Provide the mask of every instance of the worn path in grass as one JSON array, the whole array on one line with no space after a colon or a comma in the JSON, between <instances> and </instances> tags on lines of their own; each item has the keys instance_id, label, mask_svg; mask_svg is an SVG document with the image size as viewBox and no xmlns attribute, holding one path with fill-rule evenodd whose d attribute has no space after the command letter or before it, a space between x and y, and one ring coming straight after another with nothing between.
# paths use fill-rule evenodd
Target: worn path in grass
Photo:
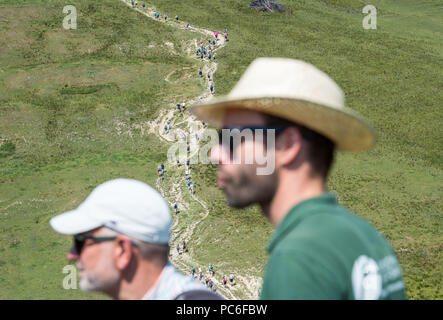
<instances>
[{"instance_id":1,"label":"worn path in grass","mask_svg":"<svg viewBox=\"0 0 443 320\"><path fill-rule=\"evenodd\" d=\"M189 274L192 266L197 271L200 266L203 272L203 277L207 276L215 283L218 293L228 299L238 299L244 297L251 299L257 299L262 279L250 275L246 269L241 272L235 271L236 285L223 286L221 282L222 275L229 275L233 271L220 269L214 266L216 277L211 277L208 272L207 267L196 261L192 254L192 250L186 253L176 251L174 244L180 244L191 241L195 236L194 231L198 224L209 215L207 204L195 194L190 192L185 185L186 158L179 158L181 165L177 165L174 159L168 159L171 168L167 168L167 179L158 179L156 185L163 197L167 200L171 207L177 203L180 210L179 214L175 215L172 227L171 248L170 259L175 266L185 274ZM161 139L171 143L180 142L185 143L189 142L191 150L198 152L198 140L195 135L201 136L204 129L204 125L192 115L187 114L187 111L182 111L185 116L183 120L177 119L176 103L172 102L170 108L161 110L157 118L145 124L143 131L153 133ZM186 29L186 23L172 19L165 21L161 14L159 19L154 18L154 13L157 9L150 7L143 8L135 7L133 9L151 19L190 32L195 32L205 36L213 37L212 31L192 26ZM209 90L213 75L217 69L217 62L204 58L205 65L202 69L204 79L208 89L196 98L185 102L187 106L206 101L210 99L212 95ZM194 39L192 45L183 49L182 54L192 56L198 46L198 40ZM184 228L180 223L180 218L184 213L192 214L190 221ZM225 39L220 33L219 37L213 52L225 46ZM170 129L165 134L164 127L170 120ZM164 80L170 82L170 78L175 71L171 71ZM132 7L130 1L122 0L127 5ZM192 165L189 171L192 177ZM209 72L211 79L206 76Z\"/></svg>"}]
</instances>

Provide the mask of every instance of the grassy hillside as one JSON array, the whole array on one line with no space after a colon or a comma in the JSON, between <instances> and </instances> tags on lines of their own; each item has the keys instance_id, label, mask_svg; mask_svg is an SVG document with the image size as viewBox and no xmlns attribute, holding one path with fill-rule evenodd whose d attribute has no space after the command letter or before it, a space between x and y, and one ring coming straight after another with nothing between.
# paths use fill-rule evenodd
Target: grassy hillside
<instances>
[{"instance_id":1,"label":"grassy hillside","mask_svg":"<svg viewBox=\"0 0 443 320\"><path fill-rule=\"evenodd\" d=\"M62 273L63 266L68 265L65 255L71 244L71 238L55 234L48 224L49 219L56 214L74 208L100 183L113 178L122 177L136 178L154 185L158 163L165 160L166 148L156 137L147 134L141 125L155 117L159 109L173 102L170 97L185 99L196 96L202 90L198 79L187 81L186 89L179 83L188 68L196 69L195 62L178 55L177 51L190 39L187 35L144 18L118 1L107 1L93 4L89 1L77 1L78 29L67 31L62 28L64 1L0 1L0 26L3 36L0 41L0 136L2 147L0 155L0 298L21 299L61 298L65 299L85 297L79 290L63 290L61 283L66 275ZM176 71L168 83L165 79L172 71ZM86 297L101 297L101 295L86 295Z\"/></svg>"},{"instance_id":2,"label":"grassy hillside","mask_svg":"<svg viewBox=\"0 0 443 320\"><path fill-rule=\"evenodd\" d=\"M77 206L97 184L115 177L132 177L154 185L156 165L165 161L167 146L156 137L143 130L143 124L156 117L160 109L170 107L174 102L194 98L205 89L197 77L186 78L188 73L198 69L198 62L180 54L194 35L148 19L128 8L120 0L107 0L96 3L80 0L75 2L78 14L78 30L66 31L62 27L64 1L0 1L0 135L0 299L51 299L104 298L97 294L85 294L77 290L64 290L61 285L64 275L61 269L68 263L64 257L71 240L53 232L47 223L52 216ZM339 154L329 184L343 204L375 225L389 240L400 259L406 281L408 297L412 299L443 299L442 234L442 107L442 8L438 1L371 1L378 9L377 30L363 30L362 25L364 1L354 0L280 1L289 9L283 14L260 13L249 9L245 0L210 1L206 0L156 0L146 2L172 17L178 14L181 20L212 30L228 29L231 41L217 54L218 70L214 76L217 95L227 93L253 59L260 56L280 56L302 59L314 64L332 76L346 93L348 106L358 111L372 122L378 132L378 143L374 149L361 155ZM215 167L199 165L194 171L199 197L206 200L211 214L197 226L190 249L199 262L231 270L249 269L254 275L261 276L266 258L265 247L272 230L257 208L239 211L228 208L215 184ZM173 82L164 81L174 71Z\"/></svg>"}]
</instances>

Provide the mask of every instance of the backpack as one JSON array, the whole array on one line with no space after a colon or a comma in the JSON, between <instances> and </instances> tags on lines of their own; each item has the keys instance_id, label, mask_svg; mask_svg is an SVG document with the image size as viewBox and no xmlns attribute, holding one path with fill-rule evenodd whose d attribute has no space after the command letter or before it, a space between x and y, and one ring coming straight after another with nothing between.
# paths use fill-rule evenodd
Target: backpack
<instances>
[{"instance_id":1,"label":"backpack","mask_svg":"<svg viewBox=\"0 0 443 320\"><path fill-rule=\"evenodd\" d=\"M205 289L201 289L199 290L194 290L186 291L178 295L174 300L224 300L222 297L217 294Z\"/></svg>"}]
</instances>

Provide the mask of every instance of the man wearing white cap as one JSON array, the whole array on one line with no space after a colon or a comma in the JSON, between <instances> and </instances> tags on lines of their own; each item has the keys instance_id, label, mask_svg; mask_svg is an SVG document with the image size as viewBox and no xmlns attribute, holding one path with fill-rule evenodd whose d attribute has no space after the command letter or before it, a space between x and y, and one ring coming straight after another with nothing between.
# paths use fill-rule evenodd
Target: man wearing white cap
<instances>
[{"instance_id":1,"label":"man wearing white cap","mask_svg":"<svg viewBox=\"0 0 443 320\"><path fill-rule=\"evenodd\" d=\"M168 206L159 193L143 182L126 179L116 179L104 183L95 188L83 203L76 209L54 217L50 221L51 226L60 233L74 236L74 244L67 256L68 260L76 260L79 271L81 289L88 291L101 291L115 299L159 299L163 300L178 299L220 299L197 281L180 273L168 262L171 218Z\"/></svg>"},{"instance_id":2,"label":"man wearing white cap","mask_svg":"<svg viewBox=\"0 0 443 320\"><path fill-rule=\"evenodd\" d=\"M224 190L229 206L243 208L253 204L260 204L263 213L276 228L268 247L269 257L262 286L261 299L405 299L405 293L401 270L394 252L384 237L379 234L375 228L340 205L334 194L326 191L326 181L334 158L335 150L362 151L370 148L376 142L372 127L361 117L344 105L344 93L330 77L310 64L297 60L281 58L258 58L250 65L228 96L203 104L193 106L191 110L198 118L221 129L223 140L211 150L211 161L219 165L218 185ZM266 165L259 156L264 151L267 156L266 160L273 161L272 171L268 172L262 170ZM249 163L243 160L252 154L254 158ZM248 138L247 132L252 132L252 139ZM232 140L227 143L225 136Z\"/></svg>"}]
</instances>

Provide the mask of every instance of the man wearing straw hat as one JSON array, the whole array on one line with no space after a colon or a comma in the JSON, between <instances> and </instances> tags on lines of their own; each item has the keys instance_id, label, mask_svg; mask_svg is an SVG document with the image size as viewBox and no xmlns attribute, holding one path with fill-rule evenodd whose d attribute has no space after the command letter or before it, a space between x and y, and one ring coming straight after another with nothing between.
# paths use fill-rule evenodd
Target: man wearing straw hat
<instances>
[{"instance_id":1,"label":"man wearing straw hat","mask_svg":"<svg viewBox=\"0 0 443 320\"><path fill-rule=\"evenodd\" d=\"M310 64L297 60L281 58L259 58L252 63L228 96L213 100L208 103L193 106L192 111L197 117L221 130L222 141L211 150L211 161L219 165L218 184L225 194L229 205L236 208L243 208L253 204L260 204L263 213L276 229L268 245L269 259L266 267L260 299L405 299L405 287L400 266L392 249L386 240L374 227L339 204L334 194L326 191L326 183L336 150L359 152L371 148L376 140L371 126L355 112L345 107L343 92L330 77ZM264 164L257 156L266 153L268 161L274 161L271 173L262 171ZM242 161L251 154L254 158L249 162Z\"/></svg>"}]
</instances>

